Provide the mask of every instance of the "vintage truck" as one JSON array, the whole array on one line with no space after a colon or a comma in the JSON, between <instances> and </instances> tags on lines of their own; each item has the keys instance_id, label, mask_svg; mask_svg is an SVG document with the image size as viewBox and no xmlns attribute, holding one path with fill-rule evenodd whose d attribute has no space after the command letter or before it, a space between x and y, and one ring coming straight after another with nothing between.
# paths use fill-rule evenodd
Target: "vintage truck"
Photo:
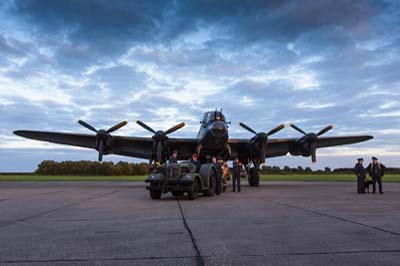
<instances>
[{"instance_id":1,"label":"vintage truck","mask_svg":"<svg viewBox=\"0 0 400 266\"><path fill-rule=\"evenodd\" d=\"M198 172L196 172L196 166L188 162L181 162L179 163L163 164L152 169L148 177L145 182L150 184L146 188L150 193L151 199L160 199L162 194L170 192L176 197L181 196L187 193L189 199L193 200L197 198L199 194L206 196L212 196L217 192L217 178L215 166L212 164L202 164Z\"/></svg>"}]
</instances>

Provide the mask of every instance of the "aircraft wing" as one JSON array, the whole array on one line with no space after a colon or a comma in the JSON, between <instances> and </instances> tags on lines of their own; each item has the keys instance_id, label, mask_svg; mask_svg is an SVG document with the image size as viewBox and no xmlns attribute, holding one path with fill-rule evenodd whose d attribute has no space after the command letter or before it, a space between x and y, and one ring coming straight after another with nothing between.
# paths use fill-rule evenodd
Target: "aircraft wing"
<instances>
[{"instance_id":1,"label":"aircraft wing","mask_svg":"<svg viewBox=\"0 0 400 266\"><path fill-rule=\"evenodd\" d=\"M289 138L285 139L269 139L266 152L266 158L276 157L281 156L285 156L292 148L295 144L298 139L296 138ZM362 135L360 136L348 136L326 137L319 137L317 143L317 148L321 148L342 145L351 144L366 141L374 137L367 135ZM248 139L230 139L229 142L232 150L232 154L231 159L235 158L238 154L242 153L246 153L247 145L249 141Z\"/></svg>"},{"instance_id":2,"label":"aircraft wing","mask_svg":"<svg viewBox=\"0 0 400 266\"><path fill-rule=\"evenodd\" d=\"M13 133L19 136L31 139L45 141L54 143L63 144L96 149L96 138L94 135L84 134L61 133L55 132L37 131L23 130L13 131Z\"/></svg>"},{"instance_id":3,"label":"aircraft wing","mask_svg":"<svg viewBox=\"0 0 400 266\"><path fill-rule=\"evenodd\" d=\"M96 149L96 136L88 134L65 133L53 132L20 130L13 133L17 135L26 138L37 140L45 141L53 143L69 145L87 148ZM114 147L112 154L134 157L138 158L149 159L151 155L153 142L152 138L116 136L112 136ZM179 150L179 154L178 159L188 159L196 148L196 139L170 139L170 148L173 149Z\"/></svg>"}]
</instances>

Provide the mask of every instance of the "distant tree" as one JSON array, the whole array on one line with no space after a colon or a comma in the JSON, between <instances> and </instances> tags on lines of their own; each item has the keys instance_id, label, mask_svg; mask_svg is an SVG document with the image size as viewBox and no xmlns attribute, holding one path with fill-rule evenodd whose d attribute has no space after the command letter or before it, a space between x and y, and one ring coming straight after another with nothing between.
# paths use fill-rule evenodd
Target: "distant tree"
<instances>
[{"instance_id":1,"label":"distant tree","mask_svg":"<svg viewBox=\"0 0 400 266\"><path fill-rule=\"evenodd\" d=\"M291 172L291 168L288 166L284 166L283 171L287 173L290 173Z\"/></svg>"},{"instance_id":2,"label":"distant tree","mask_svg":"<svg viewBox=\"0 0 400 266\"><path fill-rule=\"evenodd\" d=\"M325 173L331 173L332 172L331 168L327 167L325 167Z\"/></svg>"},{"instance_id":3,"label":"distant tree","mask_svg":"<svg viewBox=\"0 0 400 266\"><path fill-rule=\"evenodd\" d=\"M309 174L313 173L312 169L310 167L306 167L304 171L305 173Z\"/></svg>"},{"instance_id":4,"label":"distant tree","mask_svg":"<svg viewBox=\"0 0 400 266\"><path fill-rule=\"evenodd\" d=\"M304 171L303 167L299 166L297 168L297 172L299 173L303 173Z\"/></svg>"},{"instance_id":5,"label":"distant tree","mask_svg":"<svg viewBox=\"0 0 400 266\"><path fill-rule=\"evenodd\" d=\"M131 163L119 161L116 165L112 162L83 161L66 161L58 162L47 160L41 162L38 166L35 172L36 174L49 175L143 175L148 174L148 163Z\"/></svg>"}]
</instances>

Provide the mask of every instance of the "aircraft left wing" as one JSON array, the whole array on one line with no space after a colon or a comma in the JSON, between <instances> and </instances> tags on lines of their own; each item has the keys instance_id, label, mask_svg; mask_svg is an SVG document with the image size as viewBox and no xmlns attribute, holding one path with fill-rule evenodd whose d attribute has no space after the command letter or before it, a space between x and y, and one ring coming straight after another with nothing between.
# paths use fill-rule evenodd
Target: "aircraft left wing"
<instances>
[{"instance_id":1,"label":"aircraft left wing","mask_svg":"<svg viewBox=\"0 0 400 266\"><path fill-rule=\"evenodd\" d=\"M14 131L14 134L23 137L31 139L45 141L53 143L69 145L87 148L96 149L96 136L88 134L64 133L57 132L37 131L20 130L18 131ZM127 156L145 159L149 159L152 152L153 142L152 138L118 136L114 135L112 136L113 146L113 150L109 153L112 154ZM179 154L178 159L188 159L196 148L196 139L169 139L170 149L174 149L179 150Z\"/></svg>"},{"instance_id":2,"label":"aircraft left wing","mask_svg":"<svg viewBox=\"0 0 400 266\"><path fill-rule=\"evenodd\" d=\"M96 137L92 135L86 134L61 133L55 132L39 131L21 130L12 132L19 136L31 139L45 141L54 143L63 144L96 149Z\"/></svg>"}]
</instances>

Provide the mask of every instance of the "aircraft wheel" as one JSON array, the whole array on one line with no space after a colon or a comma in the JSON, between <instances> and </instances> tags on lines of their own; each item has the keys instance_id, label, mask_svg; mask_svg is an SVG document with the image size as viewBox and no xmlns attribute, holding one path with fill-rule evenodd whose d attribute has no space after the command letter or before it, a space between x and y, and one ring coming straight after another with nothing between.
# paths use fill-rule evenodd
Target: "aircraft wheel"
<instances>
[{"instance_id":1,"label":"aircraft wheel","mask_svg":"<svg viewBox=\"0 0 400 266\"><path fill-rule=\"evenodd\" d=\"M193 182L192 187L192 189L189 193L188 191L188 196L189 200L193 200L197 199L200 187L198 180L197 179Z\"/></svg>"},{"instance_id":2,"label":"aircraft wheel","mask_svg":"<svg viewBox=\"0 0 400 266\"><path fill-rule=\"evenodd\" d=\"M152 184L150 186L150 196L153 200L157 200L161 198L161 193L162 195L161 191L156 189L156 185Z\"/></svg>"}]
</instances>

